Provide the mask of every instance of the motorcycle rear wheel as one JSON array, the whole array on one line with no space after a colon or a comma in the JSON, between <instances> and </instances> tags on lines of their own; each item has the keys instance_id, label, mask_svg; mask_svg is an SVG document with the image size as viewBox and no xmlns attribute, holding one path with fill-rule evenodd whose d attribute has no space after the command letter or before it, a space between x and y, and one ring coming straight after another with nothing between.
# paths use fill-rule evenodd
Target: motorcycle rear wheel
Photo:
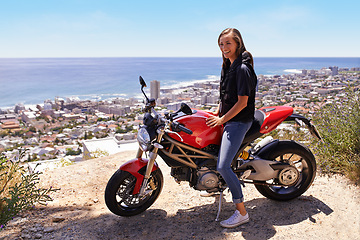
<instances>
[{"instance_id":1,"label":"motorcycle rear wheel","mask_svg":"<svg viewBox=\"0 0 360 240\"><path fill-rule=\"evenodd\" d=\"M315 158L311 151L308 148L293 141L280 141L278 145L269 155L269 159L283 162L288 163L296 167L300 174L299 178L295 184L291 186L279 186L259 185L255 185L256 189L264 196L270 199L281 201L285 201L293 199L299 196L305 192L309 188L313 181L315 177L316 173L316 163Z\"/></svg>"},{"instance_id":2,"label":"motorcycle rear wheel","mask_svg":"<svg viewBox=\"0 0 360 240\"><path fill-rule=\"evenodd\" d=\"M148 186L145 190L151 190L149 194L142 198L139 198L138 194L134 195L132 194L135 186L136 181L136 177L128 172L118 169L113 175L110 179L106 187L105 192L105 202L109 210L113 213L120 216L133 216L139 214L144 211L152 205L158 197L162 189L163 185L163 176L160 168L151 173L149 181Z\"/></svg>"}]
</instances>

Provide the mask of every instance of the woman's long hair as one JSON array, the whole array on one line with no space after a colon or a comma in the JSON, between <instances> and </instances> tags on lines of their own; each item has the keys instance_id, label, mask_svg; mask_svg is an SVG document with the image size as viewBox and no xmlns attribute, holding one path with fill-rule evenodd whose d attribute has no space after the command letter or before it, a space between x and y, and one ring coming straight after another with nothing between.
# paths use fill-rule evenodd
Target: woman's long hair
<instances>
[{"instance_id":1,"label":"woman's long hair","mask_svg":"<svg viewBox=\"0 0 360 240\"><path fill-rule=\"evenodd\" d=\"M251 60L250 61L251 64L254 68L253 58L251 53L247 51L243 41L242 37L240 33L237 29L233 28L228 28L224 30L223 30L219 36L218 39L218 45L220 42L220 38L225 35L230 34L231 34L234 40L237 44L236 57L245 52L247 52L249 55ZM223 61L223 67L227 66L226 65L226 59L222 53Z\"/></svg>"}]
</instances>

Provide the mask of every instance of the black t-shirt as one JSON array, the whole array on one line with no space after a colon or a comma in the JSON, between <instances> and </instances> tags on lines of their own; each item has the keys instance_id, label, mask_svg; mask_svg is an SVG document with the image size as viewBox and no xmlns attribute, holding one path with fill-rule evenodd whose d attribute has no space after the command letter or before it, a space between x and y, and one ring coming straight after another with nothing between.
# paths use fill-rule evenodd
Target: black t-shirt
<instances>
[{"instance_id":1,"label":"black t-shirt","mask_svg":"<svg viewBox=\"0 0 360 240\"><path fill-rule=\"evenodd\" d=\"M242 110L234 117L229 121L240 121L247 122L252 121L254 117L255 107L255 96L256 92L257 78L255 72L250 64L248 55L245 52L241 57L241 55L230 65L230 61L228 61L225 67L223 67L221 75L220 94L221 105L220 110L220 116L225 115L235 104L238 100L238 96L248 96L247 106Z\"/></svg>"}]
</instances>

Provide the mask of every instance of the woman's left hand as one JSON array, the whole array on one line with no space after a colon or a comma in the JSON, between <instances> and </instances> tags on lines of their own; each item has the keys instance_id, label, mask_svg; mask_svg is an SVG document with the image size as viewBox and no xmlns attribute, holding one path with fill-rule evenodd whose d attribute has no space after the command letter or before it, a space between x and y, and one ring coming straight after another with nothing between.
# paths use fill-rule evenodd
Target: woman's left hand
<instances>
[{"instance_id":1,"label":"woman's left hand","mask_svg":"<svg viewBox=\"0 0 360 240\"><path fill-rule=\"evenodd\" d=\"M212 127L218 126L223 124L223 118L221 118L217 116L210 116L210 117L206 119L206 122L207 126Z\"/></svg>"}]
</instances>

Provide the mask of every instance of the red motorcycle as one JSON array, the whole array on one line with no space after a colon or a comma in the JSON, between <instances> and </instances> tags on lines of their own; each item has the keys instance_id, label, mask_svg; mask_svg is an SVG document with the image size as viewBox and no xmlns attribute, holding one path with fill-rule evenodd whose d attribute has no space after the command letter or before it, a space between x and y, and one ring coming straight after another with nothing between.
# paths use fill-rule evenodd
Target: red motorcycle
<instances>
[{"instance_id":1,"label":"red motorcycle","mask_svg":"<svg viewBox=\"0 0 360 240\"><path fill-rule=\"evenodd\" d=\"M188 105L182 104L179 111L172 113L165 113L163 117L155 111L155 100L147 97L143 89L147 85L140 75L141 90L146 99L146 105L144 111L143 125L139 127L137 138L139 146L136 158L125 163L111 177L106 187L105 194L105 202L110 211L117 215L124 216L132 216L143 212L153 204L160 194L163 184L163 175L155 160L159 155L171 169L171 174L177 182L186 181L196 190L205 190L209 192L222 192L227 188L226 183L216 169L218 152L223 128L219 126L212 129L206 125L206 119L214 113L206 111L190 109ZM275 140L270 137L266 137L257 144L253 144L254 140L275 129L281 123L285 121L295 121L299 124L303 121L311 134L321 140L321 138L316 129L307 118L297 114L293 114L293 108L288 106L262 107L255 112L255 118L250 129L247 133L237 155L232 162L233 171L237 174L242 184L247 183L255 184L256 189L264 196L270 199L285 201L298 197L308 189L313 181L316 173L316 164L314 156L307 147L295 141L287 140ZM149 159L142 158L143 152L149 152ZM221 200L218 213L218 219L221 208Z\"/></svg>"}]
</instances>

